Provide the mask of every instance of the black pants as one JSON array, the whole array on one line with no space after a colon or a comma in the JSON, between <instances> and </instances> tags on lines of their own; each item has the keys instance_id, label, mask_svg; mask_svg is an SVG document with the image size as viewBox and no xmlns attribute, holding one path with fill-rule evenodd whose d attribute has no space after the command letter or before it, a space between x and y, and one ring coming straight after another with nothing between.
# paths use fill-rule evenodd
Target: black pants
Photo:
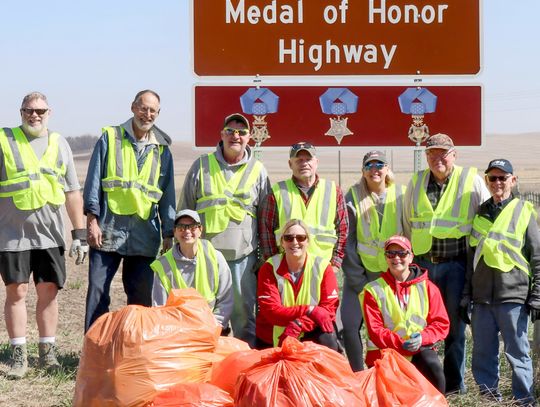
<instances>
[{"instance_id":1,"label":"black pants","mask_svg":"<svg viewBox=\"0 0 540 407\"><path fill-rule=\"evenodd\" d=\"M319 328L317 328L310 332L306 332L300 340L302 341L311 341L329 348L336 351L339 351L339 348L337 338L335 331L330 333L324 332ZM255 348L259 350L265 349L273 347L273 344L269 344L261 340L257 336L256 341Z\"/></svg>"},{"instance_id":2,"label":"black pants","mask_svg":"<svg viewBox=\"0 0 540 407\"><path fill-rule=\"evenodd\" d=\"M442 364L441 363L436 352L432 348L423 347L420 352L414 355L411 362L422 374L436 388L443 394L445 393L445 377Z\"/></svg>"}]
</instances>

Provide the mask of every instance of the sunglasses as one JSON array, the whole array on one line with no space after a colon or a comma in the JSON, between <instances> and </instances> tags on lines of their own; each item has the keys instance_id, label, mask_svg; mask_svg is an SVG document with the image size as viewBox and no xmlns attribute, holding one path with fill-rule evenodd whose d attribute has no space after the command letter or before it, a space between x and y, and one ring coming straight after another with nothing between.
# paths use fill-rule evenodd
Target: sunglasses
<instances>
[{"instance_id":1,"label":"sunglasses","mask_svg":"<svg viewBox=\"0 0 540 407\"><path fill-rule=\"evenodd\" d=\"M287 235L283 235L283 240L287 242L292 242L296 239L297 242L303 242L307 239L307 235L303 235L299 234L295 235L289 234L285 234Z\"/></svg>"},{"instance_id":2,"label":"sunglasses","mask_svg":"<svg viewBox=\"0 0 540 407\"><path fill-rule=\"evenodd\" d=\"M371 169L381 170L387 165L381 162L372 162L365 163L364 168L367 171L373 170Z\"/></svg>"},{"instance_id":3,"label":"sunglasses","mask_svg":"<svg viewBox=\"0 0 540 407\"><path fill-rule=\"evenodd\" d=\"M245 136L249 135L249 130L247 129L238 129L227 127L226 126L223 130L228 136L232 136L237 133L237 134L241 136Z\"/></svg>"},{"instance_id":4,"label":"sunglasses","mask_svg":"<svg viewBox=\"0 0 540 407\"><path fill-rule=\"evenodd\" d=\"M403 250L405 251L393 250L387 250L389 251L385 251L385 256L388 258L394 258L397 256L402 259L406 258L409 254L409 251Z\"/></svg>"},{"instance_id":5,"label":"sunglasses","mask_svg":"<svg viewBox=\"0 0 540 407\"><path fill-rule=\"evenodd\" d=\"M26 115L31 116L35 113L34 112L38 114L36 115L42 116L47 113L49 109L39 109L25 108L21 108L21 112L25 113Z\"/></svg>"},{"instance_id":6,"label":"sunglasses","mask_svg":"<svg viewBox=\"0 0 540 407\"><path fill-rule=\"evenodd\" d=\"M506 174L508 175L497 176L493 175L487 175L486 178L487 178L489 182L494 182L499 181L504 182L512 176L510 175Z\"/></svg>"},{"instance_id":7,"label":"sunglasses","mask_svg":"<svg viewBox=\"0 0 540 407\"><path fill-rule=\"evenodd\" d=\"M315 147L310 143L308 142L299 142L301 143L296 143L291 146L292 151L293 150L308 149Z\"/></svg>"},{"instance_id":8,"label":"sunglasses","mask_svg":"<svg viewBox=\"0 0 540 407\"><path fill-rule=\"evenodd\" d=\"M178 224L174 226L181 231L185 231L189 230L193 232L201 226L199 223L196 223L192 224Z\"/></svg>"}]
</instances>

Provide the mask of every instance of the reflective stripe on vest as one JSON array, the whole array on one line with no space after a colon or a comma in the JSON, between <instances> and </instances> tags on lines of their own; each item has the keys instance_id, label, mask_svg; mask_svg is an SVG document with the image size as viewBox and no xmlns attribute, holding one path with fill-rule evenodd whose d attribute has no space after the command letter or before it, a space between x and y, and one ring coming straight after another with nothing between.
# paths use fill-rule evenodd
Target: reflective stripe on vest
<instances>
[{"instance_id":1,"label":"reflective stripe on vest","mask_svg":"<svg viewBox=\"0 0 540 407\"><path fill-rule=\"evenodd\" d=\"M376 301L382 316L385 328L397 333L402 339L408 339L413 333L422 331L427 324L427 317L429 309L429 300L426 281L422 281L417 284L412 284L409 288L409 298L405 311L400 305L393 290L383 278L380 278L367 284L362 292L359 296L362 308L364 311L364 301L365 291L369 292ZM368 337L368 350L375 350L379 348Z\"/></svg>"},{"instance_id":2,"label":"reflective stripe on vest","mask_svg":"<svg viewBox=\"0 0 540 407\"><path fill-rule=\"evenodd\" d=\"M219 280L218 271L218 262L215 248L207 240L199 239L197 245L197 250L194 281L194 287L207 301L211 309L214 307L218 290L218 284ZM166 291L168 295L173 287L183 289L188 287L181 275L180 271L177 267L172 248L161 257L151 263L151 267L157 275ZM174 285L168 277L169 272L174 277Z\"/></svg>"},{"instance_id":3,"label":"reflective stripe on vest","mask_svg":"<svg viewBox=\"0 0 540 407\"><path fill-rule=\"evenodd\" d=\"M140 171L139 171L133 146L125 134L125 130L121 126L106 127L102 130L108 134L108 148L106 177L101 180L102 189L107 193L108 204L111 211L118 215L137 215L144 220L149 219L153 204L159 203L162 193L158 186L160 172L162 147L154 144L151 148Z\"/></svg>"},{"instance_id":4,"label":"reflective stripe on vest","mask_svg":"<svg viewBox=\"0 0 540 407\"><path fill-rule=\"evenodd\" d=\"M259 160L253 159L242 165L227 182L222 169L214 153L200 157L200 191L201 197L197 200L196 209L199 213L204 214L204 227L206 233L221 233L226 229L231 219L241 223L247 214L255 219L256 211L253 204L254 198L252 191L259 177L263 167Z\"/></svg>"},{"instance_id":5,"label":"reflective stripe on vest","mask_svg":"<svg viewBox=\"0 0 540 407\"><path fill-rule=\"evenodd\" d=\"M432 237L440 239L452 238L457 239L470 234L475 210L470 204L474 180L477 173L477 168L463 168L455 165L450 179L435 209L434 210L427 196L425 185L427 185L430 174L429 169L415 173L412 180L413 194L413 200L411 208L411 242L415 255L426 254L432 247Z\"/></svg>"},{"instance_id":6,"label":"reflective stripe on vest","mask_svg":"<svg viewBox=\"0 0 540 407\"><path fill-rule=\"evenodd\" d=\"M290 281L277 273L277 271L282 261L286 261L281 253L268 258L268 262L273 266L273 270L277 283L282 305L288 307L300 305L311 305L315 306L319 304L320 300L320 293L321 285L324 273L329 264L329 261L317 256L307 256L305 267L303 273L302 284L295 299L293 286ZM273 340L274 346L278 346L279 338L286 327L277 325L273 327Z\"/></svg>"},{"instance_id":7,"label":"reflective stripe on vest","mask_svg":"<svg viewBox=\"0 0 540 407\"><path fill-rule=\"evenodd\" d=\"M384 204L383 216L380 223L378 214L374 202L369 211L368 217L369 221L362 215L360 208L359 189L358 184L350 188L357 216L356 234L357 240L357 252L361 260L364 267L371 272L381 272L387 270L387 264L384 255L384 243L390 236L403 233L401 222L404 186L397 186L393 184L386 189L386 196ZM370 195L367 199L372 199Z\"/></svg>"},{"instance_id":8,"label":"reflective stripe on vest","mask_svg":"<svg viewBox=\"0 0 540 407\"><path fill-rule=\"evenodd\" d=\"M482 255L486 264L503 272L508 272L515 268L519 269L531 276L530 264L524 256L522 252L526 232L531 216L538 217L532 203L515 198L511 202L506 205L496 219L494 223L488 219L478 215L474 218L473 225L473 229L470 240L470 245L473 247L477 246L474 258L474 268L476 268Z\"/></svg>"},{"instance_id":9,"label":"reflective stripe on vest","mask_svg":"<svg viewBox=\"0 0 540 407\"><path fill-rule=\"evenodd\" d=\"M278 215L278 228L274 231L276 240L279 244L281 238L283 226L291 219L299 219L304 221L308 225L310 234L312 238L308 249L311 254L331 260L334 247L337 241L337 237L334 223L336 215L337 199L336 186L334 182L320 179L315 189L306 206L300 192L292 179L276 183L272 187L273 193L276 203Z\"/></svg>"},{"instance_id":10,"label":"reflective stripe on vest","mask_svg":"<svg viewBox=\"0 0 540 407\"><path fill-rule=\"evenodd\" d=\"M61 205L65 202L64 186L65 182L66 166L61 157L58 141L60 137L58 133L52 133L48 135L48 145L42 157L38 159L26 136L21 128L3 128L0 132L0 147L2 151L4 162L4 173L0 182L0 197L12 198L14 205L20 210L33 210L41 208L46 204Z\"/></svg>"}]
</instances>

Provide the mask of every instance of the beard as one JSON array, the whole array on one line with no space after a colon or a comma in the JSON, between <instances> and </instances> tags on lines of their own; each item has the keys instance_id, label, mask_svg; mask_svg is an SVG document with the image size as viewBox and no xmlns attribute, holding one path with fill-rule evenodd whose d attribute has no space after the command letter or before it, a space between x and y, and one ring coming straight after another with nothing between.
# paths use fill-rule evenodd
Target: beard
<instances>
[{"instance_id":1,"label":"beard","mask_svg":"<svg viewBox=\"0 0 540 407\"><path fill-rule=\"evenodd\" d=\"M140 130L146 132L147 132L153 127L154 123L155 122L153 122L146 124L141 121L136 117L134 117L133 120L134 125Z\"/></svg>"},{"instance_id":2,"label":"beard","mask_svg":"<svg viewBox=\"0 0 540 407\"><path fill-rule=\"evenodd\" d=\"M30 125L28 122L23 122L22 125L23 130L28 134L33 137L39 137L43 136L47 134L46 128L46 122L43 122L35 126Z\"/></svg>"}]
</instances>

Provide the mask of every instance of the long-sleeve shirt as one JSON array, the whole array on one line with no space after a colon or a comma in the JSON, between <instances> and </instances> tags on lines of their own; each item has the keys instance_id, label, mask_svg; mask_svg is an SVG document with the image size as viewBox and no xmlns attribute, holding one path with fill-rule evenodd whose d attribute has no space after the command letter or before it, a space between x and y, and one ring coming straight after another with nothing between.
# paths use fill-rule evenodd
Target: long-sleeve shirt
<instances>
[{"instance_id":1,"label":"long-sleeve shirt","mask_svg":"<svg viewBox=\"0 0 540 407\"><path fill-rule=\"evenodd\" d=\"M273 344L273 326L285 326L290 322L297 319L302 323L302 332L309 332L315 329L317 325L307 314L309 307L308 305L301 305L289 307L283 305L273 270L273 265L267 262L259 269L257 294L258 300L258 310L256 322L256 334L259 339L266 343ZM321 283L320 292L319 306L327 310L334 320L339 301L338 288L336 277L330 264L325 270ZM278 275L282 276L289 281L292 285L295 298L297 297L303 281L303 274L295 281L289 271L286 259L283 258L277 270Z\"/></svg>"},{"instance_id":2,"label":"long-sleeve shirt","mask_svg":"<svg viewBox=\"0 0 540 407\"><path fill-rule=\"evenodd\" d=\"M221 253L216 250L216 254L218 266L218 272L217 291L214 305L212 311L217 320L223 327L227 326L233 310L233 297L231 272L225 259ZM199 253L192 259L184 256L181 251L178 243L173 246L173 256L175 260L177 268L180 272L181 277L188 287L195 288L195 271L197 262L199 258ZM155 275L153 286L152 297L152 302L153 306L160 306L165 304L168 296L168 294L160 279ZM178 287L171 271L165 273L171 284L173 289ZM201 252L201 256L205 255Z\"/></svg>"},{"instance_id":3,"label":"long-sleeve shirt","mask_svg":"<svg viewBox=\"0 0 540 407\"><path fill-rule=\"evenodd\" d=\"M383 273L379 278L384 280L389 285L396 296L399 303L404 304L409 294L411 286L426 281L429 305L425 328L420 332L422 336L422 346L431 346L443 339L449 334L450 322L439 290L428 278L428 271L414 264L410 264L411 275L405 282L398 282L389 271ZM382 313L375 298L364 288L363 313L368 335L371 341L380 349L391 348L405 356L410 356L414 354L402 348L403 342L408 338L403 338L397 333L386 327ZM375 360L381 358L380 350L369 350L366 355L366 364L371 367Z\"/></svg>"},{"instance_id":4,"label":"long-sleeve shirt","mask_svg":"<svg viewBox=\"0 0 540 407\"><path fill-rule=\"evenodd\" d=\"M279 225L279 217L277 205L274 195L270 193L261 207L259 218L259 229L260 247L264 261L279 252L274 231L278 229ZM336 186L336 195L337 199L336 206L336 215L334 223L337 236L337 240L333 252L332 258L330 261L331 265L340 268L342 263L345 252L345 247L349 225L348 220L347 211L343 194L339 186ZM306 193L298 186L297 182L293 176L293 181L307 206L309 205L310 199L319 181L318 176L313 187Z\"/></svg>"},{"instance_id":5,"label":"long-sleeve shirt","mask_svg":"<svg viewBox=\"0 0 540 407\"><path fill-rule=\"evenodd\" d=\"M203 237L211 242L214 247L222 253L227 261L237 260L250 254L258 248L258 226L256 218L246 215L240 223L232 219L222 233L210 234L203 231ZM201 196L201 184L203 177L199 158L194 162L186 175L181 195L178 204L178 210L185 209L196 210L198 200ZM224 159L222 148L222 141L216 147L215 155L221 170L222 174L227 182L251 160L255 159L249 146L246 146L246 151L242 160L235 164L230 164ZM251 204L255 209L258 214L260 204L266 199L266 195L270 192L270 185L266 169L263 167L259 176L250 192L252 199ZM205 223L205 215L200 213L203 226Z\"/></svg>"},{"instance_id":6,"label":"long-sleeve shirt","mask_svg":"<svg viewBox=\"0 0 540 407\"><path fill-rule=\"evenodd\" d=\"M111 212L108 205L106 192L103 191L101 181L107 174L108 144L108 135L106 131L97 142L90 160L83 194L85 214L94 214L98 219L98 223L102 232L102 245L99 250L116 253L126 256L137 256L155 257L158 253L162 238L168 238L173 236L175 209L174 173L172 156L169 148L170 138L154 125L152 129L152 140L145 142L137 142L133 135L132 118L121 125L124 129L128 139L132 145L137 159L138 170L142 168L148 154L156 144L162 147L160 172L158 182L158 186L163 193L158 203L153 205L150 214L149 219L145 220L135 215L118 215Z\"/></svg>"}]
</instances>

